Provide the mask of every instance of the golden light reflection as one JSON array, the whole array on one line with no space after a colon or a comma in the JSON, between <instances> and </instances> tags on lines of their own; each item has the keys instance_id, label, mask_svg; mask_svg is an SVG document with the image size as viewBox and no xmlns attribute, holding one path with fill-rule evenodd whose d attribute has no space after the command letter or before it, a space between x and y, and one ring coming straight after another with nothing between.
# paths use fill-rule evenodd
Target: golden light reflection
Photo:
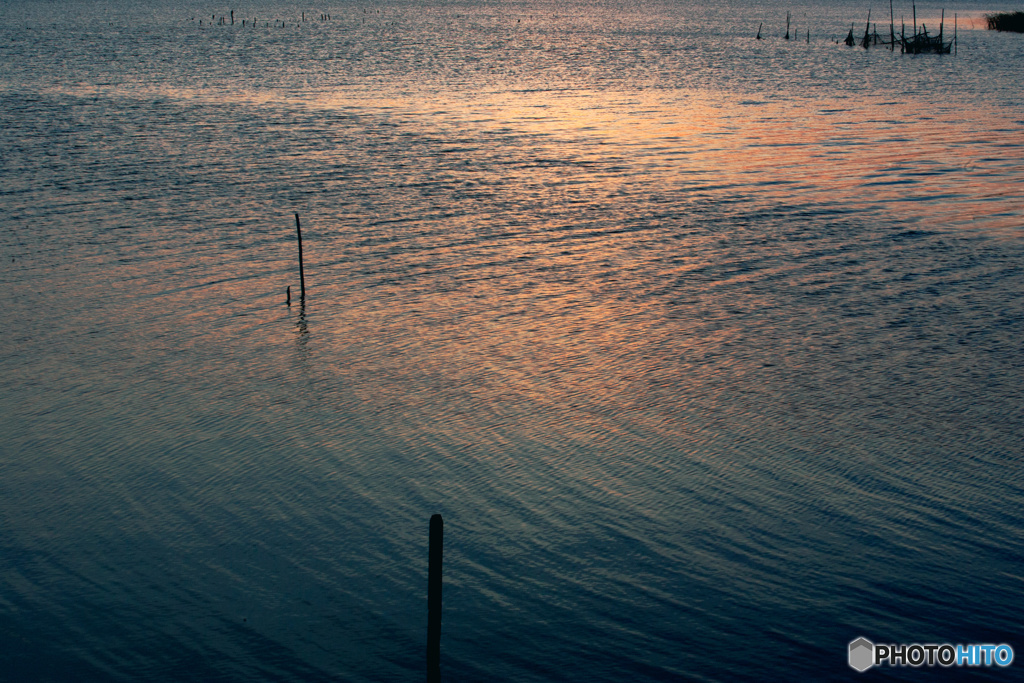
<instances>
[{"instance_id":1,"label":"golden light reflection","mask_svg":"<svg viewBox=\"0 0 1024 683\"><path fill-rule=\"evenodd\" d=\"M533 438L546 444L597 445L610 438L628 441L632 429L677 442L688 440L687 407L726 414L745 399L734 387L757 386L757 374L777 365L775 357L751 357L742 323L777 305L769 289L746 285L771 276L814 290L814 275L798 276L784 254L773 261L769 247L732 250L729 233L695 232L680 242L667 242L662 224L684 233L692 196L701 197L742 224L742 214L795 206L823 212L836 209L948 227L971 224L982 215L988 228L999 227L1007 201L987 209L987 196L1008 190L997 171L1001 162L996 131L1007 124L1003 112L934 111L927 119L877 99L837 104L744 99L711 94L547 93L479 95L471 100L389 100L382 102L398 129L433 146L429 181L421 168L386 172L397 197L387 221L362 227L358 244L346 243L346 282L323 286L319 298L346 300L315 332L322 345L353 363L336 369L368 405L384 406L412 446L424 438L469 447L491 439L492 453ZM818 255L820 268L857 275L856 266ZM352 273L363 262L374 262L372 270Z\"/></svg>"},{"instance_id":2,"label":"golden light reflection","mask_svg":"<svg viewBox=\"0 0 1024 683\"><path fill-rule=\"evenodd\" d=\"M923 115L914 106L872 97L833 102L750 99L714 93L629 93L576 91L482 94L470 100L432 100L428 113L417 100L387 100L381 106L408 116L407 125L462 129L464 138L479 135L522 135L525 155L537 160L594 166L585 179L587 191L613 193L630 184L642 184L648 192L717 191L749 194L756 204L807 202L854 211L867 209L947 227L976 226L996 230L1020 226L1014 213L1024 206L1021 196L1009 196L1003 170L1020 162L1006 157L1002 145L1005 132L1020 127L1009 112L996 108L937 108ZM524 174L539 178L547 169L535 165L523 168Z\"/></svg>"}]
</instances>

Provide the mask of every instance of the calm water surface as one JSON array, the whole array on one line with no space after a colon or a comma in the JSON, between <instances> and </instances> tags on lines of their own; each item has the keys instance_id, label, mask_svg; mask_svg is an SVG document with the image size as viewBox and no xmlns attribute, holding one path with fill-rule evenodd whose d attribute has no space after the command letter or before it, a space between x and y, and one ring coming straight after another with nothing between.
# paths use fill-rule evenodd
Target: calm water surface
<instances>
[{"instance_id":1,"label":"calm water surface","mask_svg":"<svg viewBox=\"0 0 1024 683\"><path fill-rule=\"evenodd\" d=\"M991 5L946 6L958 15L958 55L912 57L833 44L867 13L861 4L598 2L254 4L233 8L170 4L13 2L0 6L0 284L0 679L46 681L406 681L424 677L427 519L437 511L447 520L442 667L448 681L767 681L851 679L846 644L860 635L878 642L1010 643L1021 656L1024 525L1024 118L1021 37L970 29ZM884 670L889 680L1022 680L1019 662L1004 670ZM308 296L300 306L293 215L302 214ZM942 6L920 6L917 18L936 28ZM787 9L801 41L782 41Z\"/></svg>"}]
</instances>

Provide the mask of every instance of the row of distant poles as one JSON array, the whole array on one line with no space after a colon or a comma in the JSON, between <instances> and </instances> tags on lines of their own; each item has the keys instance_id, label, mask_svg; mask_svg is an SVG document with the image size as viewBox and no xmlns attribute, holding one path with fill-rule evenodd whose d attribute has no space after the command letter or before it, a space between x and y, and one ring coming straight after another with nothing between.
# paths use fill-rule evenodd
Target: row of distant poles
<instances>
[{"instance_id":1,"label":"row of distant poles","mask_svg":"<svg viewBox=\"0 0 1024 683\"><path fill-rule=\"evenodd\" d=\"M798 39L798 34L794 29L791 36L791 20L790 13L787 11L786 26L786 32L784 36L784 40ZM760 22L756 38L758 40L763 40L762 34L763 22ZM810 42L809 28L806 33L806 42Z\"/></svg>"},{"instance_id":2,"label":"row of distant poles","mask_svg":"<svg viewBox=\"0 0 1024 683\"><path fill-rule=\"evenodd\" d=\"M232 9L228 15L221 16L211 15L208 26L233 26L236 24L234 11ZM244 29L246 26L257 27L260 22L256 17L249 19L241 19L241 25ZM327 13L319 13L319 21L324 22L328 22L332 20L331 14ZM282 19L275 19L273 23L275 27L285 27L289 24ZM299 20L293 20L293 24L307 23L305 12L301 12ZM380 14L383 12L379 9L369 11L369 13ZM204 20L200 18L198 21L198 26L204 26ZM263 21L265 27L270 27L270 21ZM367 8L363 8L363 15L368 14ZM190 21L195 22L196 18L191 16ZM308 21L317 21L312 18Z\"/></svg>"},{"instance_id":3,"label":"row of distant poles","mask_svg":"<svg viewBox=\"0 0 1024 683\"><path fill-rule=\"evenodd\" d=\"M234 10L231 10L229 15L223 16L211 15L211 17L209 25L214 26L215 25L224 26L228 25L235 26ZM242 19L241 24L243 28L249 25L256 27L259 22L257 18L251 19ZM324 13L319 14L319 21L331 21L331 15ZM279 23L283 27L287 25L283 20L275 19L274 24L276 27ZM306 22L305 12L301 12L301 21L295 23L302 23ZM199 25L203 26L203 20L199 18ZM269 27L270 23L268 20L264 26ZM190 21L195 21L194 16Z\"/></svg>"}]
</instances>

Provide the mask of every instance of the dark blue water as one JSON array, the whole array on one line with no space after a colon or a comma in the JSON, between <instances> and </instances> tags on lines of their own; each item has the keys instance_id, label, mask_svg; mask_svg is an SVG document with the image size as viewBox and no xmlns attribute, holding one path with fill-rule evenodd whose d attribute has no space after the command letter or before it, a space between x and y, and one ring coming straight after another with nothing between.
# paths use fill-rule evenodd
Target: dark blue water
<instances>
[{"instance_id":1,"label":"dark blue water","mask_svg":"<svg viewBox=\"0 0 1024 683\"><path fill-rule=\"evenodd\" d=\"M862 635L878 643L1008 643L1021 653L1024 378L1024 117L1019 86L1021 37L979 30L984 6L957 7L958 54L911 56L835 45L866 7L807 3L790 9L800 41L782 41L786 10L758 4L577 3L334 5L263 4L231 7L16 2L0 7L0 640L0 681L421 681L425 671L427 522L435 512L446 518L442 671L450 681L712 681L1021 679L1019 661L1007 668L889 668L858 675L847 664L847 643ZM294 214L302 215L307 297L299 299ZM941 7L919 7L917 19L935 28Z\"/></svg>"}]
</instances>

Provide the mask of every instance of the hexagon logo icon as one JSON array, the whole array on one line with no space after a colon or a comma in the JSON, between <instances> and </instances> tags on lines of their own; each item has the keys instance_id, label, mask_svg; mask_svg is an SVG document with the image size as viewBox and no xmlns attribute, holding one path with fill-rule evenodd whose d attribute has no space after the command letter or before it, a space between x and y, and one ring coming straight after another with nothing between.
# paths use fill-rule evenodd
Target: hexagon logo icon
<instances>
[{"instance_id":1,"label":"hexagon logo icon","mask_svg":"<svg viewBox=\"0 0 1024 683\"><path fill-rule=\"evenodd\" d=\"M865 638L861 637L849 643L848 664L854 669L859 672L863 672L870 668L874 662L874 644Z\"/></svg>"}]
</instances>

